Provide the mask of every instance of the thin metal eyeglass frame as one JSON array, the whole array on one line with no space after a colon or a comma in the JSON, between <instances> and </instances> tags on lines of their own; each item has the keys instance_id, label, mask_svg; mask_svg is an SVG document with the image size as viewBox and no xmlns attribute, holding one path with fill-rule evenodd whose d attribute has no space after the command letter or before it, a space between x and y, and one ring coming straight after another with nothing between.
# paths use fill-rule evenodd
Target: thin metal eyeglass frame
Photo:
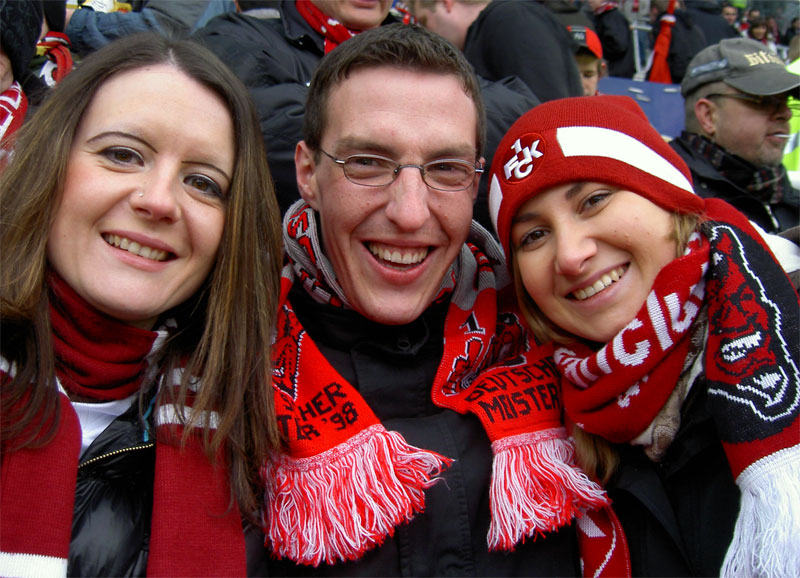
<instances>
[{"instance_id":1,"label":"thin metal eyeglass frame","mask_svg":"<svg viewBox=\"0 0 800 578\"><path fill-rule=\"evenodd\" d=\"M428 187L445 192L456 192L467 189L475 182L475 178L480 174L484 173L485 169L462 159L454 159L450 158L436 159L422 165L412 164L401 165L392 159L378 155L364 153L358 154L350 155L341 160L337 158L320 147L319 150L334 162L342 168L345 178L349 181L360 186L373 187L384 187L393 183L399 175L400 170L407 168L416 168L420 170L423 181ZM355 181L348 174L345 168L346 162L353 157L362 157L380 159L392 163L396 166L392 172L392 177L390 181L384 184L367 184ZM474 171L472 178L468 184L463 187L446 189L432 184L427 180L425 166L431 165L440 162L454 162L463 164L471 167Z\"/></svg>"}]
</instances>

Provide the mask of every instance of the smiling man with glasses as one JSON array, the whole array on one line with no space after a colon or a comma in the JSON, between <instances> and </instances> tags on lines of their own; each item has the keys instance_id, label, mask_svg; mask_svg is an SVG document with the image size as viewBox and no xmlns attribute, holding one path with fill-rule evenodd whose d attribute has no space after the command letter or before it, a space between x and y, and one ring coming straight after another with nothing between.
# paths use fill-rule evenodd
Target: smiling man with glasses
<instances>
[{"instance_id":1,"label":"smiling man with glasses","mask_svg":"<svg viewBox=\"0 0 800 578\"><path fill-rule=\"evenodd\" d=\"M537 480L533 457L514 477L509 460L494 458L492 449L512 435L520 448L539 443L566 448L558 389L547 350L527 341L522 319L512 308L512 286L501 248L493 236L473 219L473 206L484 166L485 116L480 84L462 53L443 38L415 25L390 24L358 34L323 57L311 80L304 116L303 140L296 145L295 162L300 199L287 211L283 225L287 258L273 354L276 413L285 445L261 471L266 485L265 527L247 535L265 544L260 557L249 562L251 576L580 576L579 532L572 516L582 507L568 474L546 476L530 484L554 489L555 496L540 496L518 479ZM483 370L500 361L504 378L490 383ZM554 412L556 427L533 418L537 408ZM597 564L604 563L610 544L584 532L588 539L599 540ZM506 480L508 491L493 490L497 479ZM529 497L539 516L525 516ZM562 461L558 471L582 475ZM520 355L534 353L535 363Z\"/></svg>"},{"instance_id":2,"label":"smiling man with glasses","mask_svg":"<svg viewBox=\"0 0 800 578\"><path fill-rule=\"evenodd\" d=\"M703 50L694 57L682 82L681 90L685 100L685 131L670 144L690 166L696 192L701 196L722 198L744 213L753 221L771 233L778 233L797 226L800 213L800 193L792 186L782 162L785 147L789 137L789 120L798 113L796 102L788 99L800 92L800 76L790 73L778 56L751 39L725 39Z\"/></svg>"}]
</instances>

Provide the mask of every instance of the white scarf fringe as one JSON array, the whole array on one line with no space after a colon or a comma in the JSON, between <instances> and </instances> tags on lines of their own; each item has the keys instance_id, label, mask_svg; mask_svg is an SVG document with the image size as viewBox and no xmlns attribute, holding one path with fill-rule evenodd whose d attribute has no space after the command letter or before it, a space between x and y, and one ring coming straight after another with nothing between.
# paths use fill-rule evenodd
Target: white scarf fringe
<instances>
[{"instance_id":1,"label":"white scarf fringe","mask_svg":"<svg viewBox=\"0 0 800 578\"><path fill-rule=\"evenodd\" d=\"M741 493L741 504L732 540L720 573L723 578L762 577L800 577L800 445L781 450L754 463L744 470L737 480Z\"/></svg>"}]
</instances>

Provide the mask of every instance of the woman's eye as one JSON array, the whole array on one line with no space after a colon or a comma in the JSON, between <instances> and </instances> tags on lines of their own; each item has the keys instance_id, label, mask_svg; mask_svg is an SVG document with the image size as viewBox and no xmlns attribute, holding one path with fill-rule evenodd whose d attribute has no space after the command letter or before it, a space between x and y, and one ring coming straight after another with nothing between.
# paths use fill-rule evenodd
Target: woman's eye
<instances>
[{"instance_id":1,"label":"woman's eye","mask_svg":"<svg viewBox=\"0 0 800 578\"><path fill-rule=\"evenodd\" d=\"M142 164L143 162L139 154L133 150L125 147L111 147L101 151L101 154L113 162L120 165L138 164Z\"/></svg>"},{"instance_id":2,"label":"woman's eye","mask_svg":"<svg viewBox=\"0 0 800 578\"><path fill-rule=\"evenodd\" d=\"M203 175L193 174L185 178L185 183L204 194L216 196L222 198L224 195L219 185L211 179Z\"/></svg>"},{"instance_id":3,"label":"woman's eye","mask_svg":"<svg viewBox=\"0 0 800 578\"><path fill-rule=\"evenodd\" d=\"M602 204L611 196L611 192L606 190L594 192L585 198L582 204L582 208L587 209L592 209L597 207Z\"/></svg>"},{"instance_id":4,"label":"woman's eye","mask_svg":"<svg viewBox=\"0 0 800 578\"><path fill-rule=\"evenodd\" d=\"M535 229L522 235L519 240L518 247L528 249L537 247L547 235L547 231L540 229Z\"/></svg>"}]
</instances>

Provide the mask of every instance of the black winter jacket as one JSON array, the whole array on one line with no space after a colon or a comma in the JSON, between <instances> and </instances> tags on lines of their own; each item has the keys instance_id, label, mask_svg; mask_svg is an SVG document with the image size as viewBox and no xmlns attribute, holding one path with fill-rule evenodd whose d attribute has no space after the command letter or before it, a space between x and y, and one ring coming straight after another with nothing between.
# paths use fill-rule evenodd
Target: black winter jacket
<instances>
[{"instance_id":1,"label":"black winter jacket","mask_svg":"<svg viewBox=\"0 0 800 578\"><path fill-rule=\"evenodd\" d=\"M583 91L580 76L574 56L573 42L569 33L552 12L543 5L534 1L494 0L485 7L468 29L463 52L478 75L490 80L497 80L510 76L517 76L523 80L541 102L571 96L583 96Z\"/></svg>"},{"instance_id":2,"label":"black winter jacket","mask_svg":"<svg viewBox=\"0 0 800 578\"><path fill-rule=\"evenodd\" d=\"M256 105L277 197L282 214L299 198L294 162L295 145L301 140L306 97L313 72L324 54L323 37L306 22L291 1L280 4L279 18L258 18L247 14L227 13L213 19L193 36L214 52L243 81ZM493 230L488 215L488 174L495 148L515 120L540 102L519 78L495 78L496 82L481 81L481 87L487 113L487 142L485 148L487 170L483 175L474 217L488 229ZM398 22L391 12L383 24Z\"/></svg>"},{"instance_id":3,"label":"black winter jacket","mask_svg":"<svg viewBox=\"0 0 800 578\"><path fill-rule=\"evenodd\" d=\"M314 302L298 284L289 296L300 321L326 358L342 376L355 386L387 429L400 432L410 444L438 452L456 460L443 474L444 480L426 490L426 509L409 523L396 527L394 535L380 547L368 552L358 561L314 568L272 558L269 551L262 547L260 553L251 547L263 544L263 536L255 530L248 535L248 573L258 576L579 576L577 540L573 527L520 544L514 553L488 553L489 498L488 487L491 473L492 455L490 442L478 418L437 407L431 402L431 388L443 351L442 336L447 305L433 306L414 323L395 327L376 324L349 310L337 310Z\"/></svg>"},{"instance_id":4,"label":"black winter jacket","mask_svg":"<svg viewBox=\"0 0 800 578\"><path fill-rule=\"evenodd\" d=\"M603 49L603 56L607 63L609 76L627 78L632 78L636 71L635 66L635 54L631 29L629 21L619 9L615 8L599 14L593 14L594 25Z\"/></svg>"},{"instance_id":5,"label":"black winter jacket","mask_svg":"<svg viewBox=\"0 0 800 578\"><path fill-rule=\"evenodd\" d=\"M680 84L686 72L689 63L694 56L706 46L706 40L703 32L693 21L688 12L676 9L674 13L675 21L672 31L667 60L672 82L676 84ZM653 27L653 47L660 31L660 21L662 15Z\"/></svg>"},{"instance_id":6,"label":"black winter jacket","mask_svg":"<svg viewBox=\"0 0 800 578\"><path fill-rule=\"evenodd\" d=\"M311 28L301 16L292 2L284 2L280 8L280 18L258 18L247 14L227 13L213 19L193 36L214 52L243 82L248 89L257 109L272 176L275 183L276 193L282 213L299 198L296 181L294 154L296 145L302 138L302 126L307 92L314 70L324 54L323 37Z\"/></svg>"},{"instance_id":7,"label":"black winter jacket","mask_svg":"<svg viewBox=\"0 0 800 578\"><path fill-rule=\"evenodd\" d=\"M722 40L728 38L737 38L741 36L738 31L729 24L722 16L722 8L720 4L706 0L684 0L686 10L691 16L694 23L703 31L705 38L706 46L717 44Z\"/></svg>"},{"instance_id":8,"label":"black winter jacket","mask_svg":"<svg viewBox=\"0 0 800 578\"><path fill-rule=\"evenodd\" d=\"M154 492L155 446L152 436L147 434L139 416L138 403L134 403L130 409L111 423L94 441L81 458L78 471L71 541L69 551L68 576L146 576Z\"/></svg>"},{"instance_id":9,"label":"black winter jacket","mask_svg":"<svg viewBox=\"0 0 800 578\"><path fill-rule=\"evenodd\" d=\"M687 164L691 172L696 193L703 198L721 198L743 213L752 221L769 233L778 233L800 225L800 191L792 187L786 176L786 187L789 192L777 203L768 203L758 198L735 183L727 179L704 158L697 154L687 141L687 133L684 132L680 137L670 141L670 145Z\"/></svg>"},{"instance_id":10,"label":"black winter jacket","mask_svg":"<svg viewBox=\"0 0 800 578\"><path fill-rule=\"evenodd\" d=\"M657 464L648 459L641 448L628 445L617 446L622 464L607 488L614 509L624 527L631 554L633 576L718 576L730 541L739 509L740 493L736 486L714 424L707 408L707 382L698 380L681 408L681 426L663 461Z\"/></svg>"}]
</instances>

